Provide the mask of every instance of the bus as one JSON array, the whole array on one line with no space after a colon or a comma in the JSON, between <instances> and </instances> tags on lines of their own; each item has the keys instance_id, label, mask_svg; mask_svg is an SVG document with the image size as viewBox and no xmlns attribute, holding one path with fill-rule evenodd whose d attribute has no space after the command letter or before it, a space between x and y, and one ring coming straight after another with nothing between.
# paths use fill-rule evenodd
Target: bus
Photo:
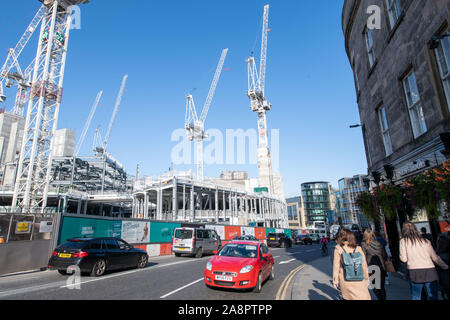
<instances>
[{"instance_id":1,"label":"bus","mask_svg":"<svg viewBox=\"0 0 450 320\"><path fill-rule=\"evenodd\" d=\"M313 233L318 233L321 238L324 237L328 238L328 232L326 222L322 221L315 221L317 222L313 222L313 227L312 225Z\"/></svg>"}]
</instances>

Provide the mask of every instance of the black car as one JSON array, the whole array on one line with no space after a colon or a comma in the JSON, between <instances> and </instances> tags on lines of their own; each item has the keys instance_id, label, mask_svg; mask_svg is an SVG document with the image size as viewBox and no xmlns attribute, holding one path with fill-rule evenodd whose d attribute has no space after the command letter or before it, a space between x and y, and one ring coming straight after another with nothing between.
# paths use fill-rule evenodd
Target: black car
<instances>
[{"instance_id":1,"label":"black car","mask_svg":"<svg viewBox=\"0 0 450 320\"><path fill-rule=\"evenodd\" d=\"M312 245L313 243L312 239L306 234L302 234L297 237L297 239L298 243L302 245Z\"/></svg>"},{"instance_id":2,"label":"black car","mask_svg":"<svg viewBox=\"0 0 450 320\"><path fill-rule=\"evenodd\" d=\"M274 246L279 247L285 248L286 247L292 247L292 241L286 234L282 233L269 233L267 241L267 245L270 247Z\"/></svg>"},{"instance_id":3,"label":"black car","mask_svg":"<svg viewBox=\"0 0 450 320\"><path fill-rule=\"evenodd\" d=\"M233 238L233 241L258 241L258 240L255 236L251 235L239 235L241 236L237 236Z\"/></svg>"},{"instance_id":4,"label":"black car","mask_svg":"<svg viewBox=\"0 0 450 320\"><path fill-rule=\"evenodd\" d=\"M131 267L142 268L146 267L148 262L148 254L144 250L135 248L119 238L78 238L69 240L56 248L53 253L49 261L48 266L49 270L58 270L60 274L67 275L69 267L75 266L79 268L82 273L87 273L96 277L101 276L108 270L113 270L129 268Z\"/></svg>"}]
</instances>

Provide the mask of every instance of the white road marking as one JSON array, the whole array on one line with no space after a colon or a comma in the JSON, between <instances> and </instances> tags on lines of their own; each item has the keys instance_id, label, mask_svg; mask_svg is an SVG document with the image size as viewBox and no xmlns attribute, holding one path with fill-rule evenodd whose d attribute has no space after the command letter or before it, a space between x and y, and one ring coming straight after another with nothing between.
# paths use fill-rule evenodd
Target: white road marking
<instances>
[{"instance_id":1,"label":"white road marking","mask_svg":"<svg viewBox=\"0 0 450 320\"><path fill-rule=\"evenodd\" d=\"M48 289L54 289L56 288L61 289L69 287L73 287L73 283L67 285L67 280L63 281L35 286L18 289L14 289L6 291L0 292L0 299L8 296L17 295L38 291ZM105 280L112 278L123 276L139 272L155 270L156 269L192 262L198 262L206 260L207 257L201 259L190 260L174 262L156 266L124 272L119 273L94 279L82 281L78 284L81 285L93 282Z\"/></svg>"},{"instance_id":2,"label":"white road marking","mask_svg":"<svg viewBox=\"0 0 450 320\"><path fill-rule=\"evenodd\" d=\"M171 295L180 291L197 283L204 280L203 276L202 278L199 279L191 283L186 285L171 292L165 295L160 297L160 299L164 299Z\"/></svg>"},{"instance_id":3,"label":"white road marking","mask_svg":"<svg viewBox=\"0 0 450 320\"><path fill-rule=\"evenodd\" d=\"M296 260L298 259L290 259L292 260L284 261L283 261L279 263L280 265L285 264L287 264Z\"/></svg>"}]
</instances>

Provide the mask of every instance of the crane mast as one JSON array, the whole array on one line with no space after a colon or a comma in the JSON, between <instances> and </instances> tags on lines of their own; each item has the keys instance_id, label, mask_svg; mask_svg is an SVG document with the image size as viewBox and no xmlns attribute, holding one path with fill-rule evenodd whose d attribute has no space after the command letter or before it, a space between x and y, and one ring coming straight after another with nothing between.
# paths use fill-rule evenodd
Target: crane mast
<instances>
[{"instance_id":1,"label":"crane mast","mask_svg":"<svg viewBox=\"0 0 450 320\"><path fill-rule=\"evenodd\" d=\"M23 137L17 170L11 212L45 212L50 181L52 164L53 138L57 128L60 105L62 100L63 84L70 30L72 21L70 9L74 5L89 2L85 0L44 0L44 8L34 66Z\"/></svg>"},{"instance_id":2,"label":"crane mast","mask_svg":"<svg viewBox=\"0 0 450 320\"><path fill-rule=\"evenodd\" d=\"M269 21L269 4L264 7L261 52L259 72L258 72L255 59L252 55L247 61L248 69L248 90L247 94L251 103L250 109L257 113L258 137L258 170L260 187L267 187L270 193L274 193L274 187L271 160L268 137L267 112L271 110L271 105L267 100L265 96L265 87L268 43Z\"/></svg>"},{"instance_id":3,"label":"crane mast","mask_svg":"<svg viewBox=\"0 0 450 320\"><path fill-rule=\"evenodd\" d=\"M203 162L204 164L203 155L203 140L208 137L204 129L206 119L210 109L217 86L222 72L224 63L229 49L228 48L223 50L207 97L200 118L198 120L194 99L192 94L189 94L186 99L187 100L186 104L185 127L189 141L195 140L197 171L197 177L200 181L204 179Z\"/></svg>"}]
</instances>

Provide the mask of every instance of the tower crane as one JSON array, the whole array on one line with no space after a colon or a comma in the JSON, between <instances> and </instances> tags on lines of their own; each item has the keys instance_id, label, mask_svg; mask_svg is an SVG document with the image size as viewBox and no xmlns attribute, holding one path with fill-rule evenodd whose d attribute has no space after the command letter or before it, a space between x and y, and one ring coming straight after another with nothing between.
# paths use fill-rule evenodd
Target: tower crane
<instances>
[{"instance_id":1,"label":"tower crane","mask_svg":"<svg viewBox=\"0 0 450 320\"><path fill-rule=\"evenodd\" d=\"M0 70L0 103L4 103L7 98L3 90L3 86L9 87L12 85L12 81L20 82L26 79L27 73L23 73L18 62L18 59L27 44L37 28L39 24L42 20L46 10L46 8L43 4L38 10L31 22L26 29L19 41L14 48L9 49L7 58L5 62ZM17 72L11 72L15 68Z\"/></svg>"},{"instance_id":2,"label":"tower crane","mask_svg":"<svg viewBox=\"0 0 450 320\"><path fill-rule=\"evenodd\" d=\"M62 98L64 76L71 24L72 24L71 10L73 5L88 3L88 0L41 0L44 9L38 41L38 47L36 53L24 131L17 171L11 209L12 212L45 212L51 176L51 171L53 159L52 154L54 142L54 136L57 128L59 112Z\"/></svg>"},{"instance_id":3,"label":"tower crane","mask_svg":"<svg viewBox=\"0 0 450 320\"><path fill-rule=\"evenodd\" d=\"M100 132L97 128L95 138L97 143L94 149L94 150L98 156L99 155L106 154L110 136L112 131L113 126L115 122L116 117L118 113L119 106L120 106L123 95L128 77L126 74L123 78L121 86L119 92L118 97L117 97L114 109L108 128L104 141L101 143L102 139L101 138Z\"/></svg>"},{"instance_id":4,"label":"tower crane","mask_svg":"<svg viewBox=\"0 0 450 320\"><path fill-rule=\"evenodd\" d=\"M258 134L259 138L258 147L258 170L260 187L267 187L270 193L274 192L271 158L268 140L268 130L266 113L271 110L271 105L267 100L265 96L265 87L266 73L269 21L269 4L264 7L262 38L260 64L259 73L253 56L247 60L248 68L248 90L247 94L251 103L251 110L257 113L258 125Z\"/></svg>"},{"instance_id":5,"label":"tower crane","mask_svg":"<svg viewBox=\"0 0 450 320\"><path fill-rule=\"evenodd\" d=\"M205 122L219 81L227 54L229 49L223 49L219 62L207 97L200 117L198 118L193 96L192 94L187 95L185 122L185 128L189 140L191 141L195 140L196 148L197 175L197 179L202 180L204 179L203 170L203 140L208 137L205 131Z\"/></svg>"},{"instance_id":6,"label":"tower crane","mask_svg":"<svg viewBox=\"0 0 450 320\"><path fill-rule=\"evenodd\" d=\"M100 91L97 96L86 123L83 131L80 137L80 139L76 147L74 156L77 157L84 142L87 132L88 131L95 113L101 98L103 94L103 91Z\"/></svg>"}]
</instances>

